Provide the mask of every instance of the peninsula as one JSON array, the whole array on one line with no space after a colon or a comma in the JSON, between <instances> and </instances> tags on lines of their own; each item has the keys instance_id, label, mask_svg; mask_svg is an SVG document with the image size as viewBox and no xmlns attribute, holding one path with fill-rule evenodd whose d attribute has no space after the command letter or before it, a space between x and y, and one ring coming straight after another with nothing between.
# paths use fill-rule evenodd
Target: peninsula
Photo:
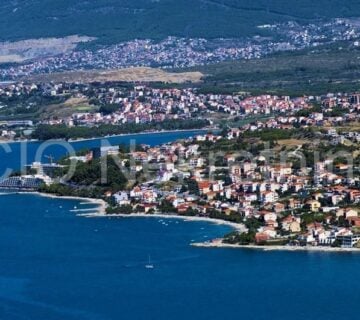
<instances>
[{"instance_id":1,"label":"peninsula","mask_svg":"<svg viewBox=\"0 0 360 320\"><path fill-rule=\"evenodd\" d=\"M142 87L130 91L135 100L124 103L124 109L104 109L100 116L92 112L74 121L76 115L51 121L38 127L35 132L41 138L40 132L49 135L58 131L59 122L64 130L82 130L81 123L88 122L109 121L130 117L132 112L146 117L151 109L146 104L147 99L164 99L167 110L176 110L181 113L189 113L191 119L198 113L204 121L213 123L219 113L229 120L228 124L217 122L220 131L197 134L193 137L153 147L145 145L124 145L93 148L65 157L50 165L35 163L28 166L28 174L21 177L9 177L2 185L19 183L23 186L37 186L38 191L63 196L74 196L103 199L108 203L106 213L110 215L175 215L179 217L194 217L210 219L218 219L239 225L239 229L225 236L220 245L262 246L288 249L355 248L359 245L360 235L359 205L360 201L359 166L359 109L360 93L347 94L297 97L262 95L254 96L198 94L196 90L156 89ZM204 246L220 246L218 241ZM43 130L45 124L49 130Z\"/></svg>"}]
</instances>

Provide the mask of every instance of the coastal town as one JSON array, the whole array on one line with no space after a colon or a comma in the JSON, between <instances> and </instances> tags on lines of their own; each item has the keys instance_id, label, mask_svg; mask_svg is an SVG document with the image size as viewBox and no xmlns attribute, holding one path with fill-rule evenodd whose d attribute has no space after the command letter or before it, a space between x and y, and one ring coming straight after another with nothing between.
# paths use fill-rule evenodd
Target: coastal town
<instances>
[{"instance_id":1,"label":"coastal town","mask_svg":"<svg viewBox=\"0 0 360 320\"><path fill-rule=\"evenodd\" d=\"M267 128L290 128L294 126L328 125L358 120L358 94L326 94L319 96L306 96L298 97L265 95L253 96L245 92L230 94L220 94L204 93L193 87L180 89L174 88L155 88L150 85L125 85L121 83L91 84L48 83L40 84L19 82L0 86L0 113L3 119L1 123L3 127L32 127L42 125L56 126L63 125L69 128L76 127L95 127L101 125L107 125L160 123L165 121L199 119L206 121L208 125L228 124L230 118L234 123L245 119L266 118L274 115L279 116L274 123L266 123ZM250 131L262 126L260 123L251 126ZM310 114L309 109L315 111ZM53 105L54 109L47 106ZM24 120L15 119L20 117Z\"/></svg>"},{"instance_id":2,"label":"coastal town","mask_svg":"<svg viewBox=\"0 0 360 320\"><path fill-rule=\"evenodd\" d=\"M144 320L217 320L221 319L292 320L339 320L356 319L359 299L355 277L360 266L360 1L350 0L60 0L0 0L0 186L0 320Z\"/></svg>"},{"instance_id":3,"label":"coastal town","mask_svg":"<svg viewBox=\"0 0 360 320\"><path fill-rule=\"evenodd\" d=\"M4 83L0 87L1 138L5 141L17 139L34 139L38 140L92 138L99 136L162 130L199 129L205 130L194 137L157 146L138 145L134 148L111 146L89 149L56 163L50 156L51 163L34 163L27 166L27 175L9 177L0 182L1 187L27 189L65 195L77 195L106 199L108 214L165 214L218 219L241 225L241 232L236 231L224 237L220 243L232 245L284 245L300 247L356 247L360 239L360 218L359 145L360 93L330 93L319 95L294 97L263 94L254 96L249 93L215 94L202 91L193 86L180 88L113 82L101 83L37 82L21 81ZM97 171L103 158L113 173L109 183L100 183ZM74 161L78 163L74 175L67 180L60 178Z\"/></svg>"},{"instance_id":4,"label":"coastal town","mask_svg":"<svg viewBox=\"0 0 360 320\"><path fill-rule=\"evenodd\" d=\"M278 52L302 50L308 48L317 48L325 45L329 45L343 41L350 41L353 47L359 47L360 29L357 19L334 19L305 24L300 24L294 21L258 26L259 35L234 39L221 38L217 39L191 38L185 38L170 36L160 41L145 39L135 39L131 41L110 45L96 45L92 48L87 47L75 48L62 52L63 46L58 45L51 50L57 53L44 55L44 51L50 52L43 43L46 39L41 39L41 50L32 50L28 43L0 44L0 57L18 56L22 59L15 64L0 66L0 80L6 81L11 80L18 80L32 75L67 71L97 69L114 69L130 67L158 67L166 69L186 68L234 60L242 60L257 59ZM90 38L73 36L74 40L87 42L95 39ZM64 43L66 39L48 39L50 44L59 42ZM35 39L33 44L37 44ZM45 56L36 56L40 54Z\"/></svg>"},{"instance_id":5,"label":"coastal town","mask_svg":"<svg viewBox=\"0 0 360 320\"><path fill-rule=\"evenodd\" d=\"M161 89L147 85L130 86L119 83L91 84L48 83L42 84L18 82L0 85L0 113L4 119L9 118L20 117L25 120L3 120L3 125L13 126L20 125L32 127L35 119L38 124L77 126L92 126L102 124L124 124L128 123L141 124L152 122L161 122L167 120L184 120L192 118L205 118L211 121L218 115L225 115L226 121L229 117L240 119L252 116L268 116L275 113L281 115L292 114L303 109L307 109L311 104L329 101L330 105L343 98L346 104L347 95L337 95L309 96L299 97L263 95L253 97L245 92L230 94L221 94L203 93L198 89L191 87L182 89L172 88ZM43 108L48 105L58 106L55 113ZM286 121L294 121L290 119L285 119L283 125L287 124ZM352 114L348 117L357 117ZM330 121L336 119L331 117ZM314 118L318 121L322 119ZM40 116L36 117L39 112Z\"/></svg>"},{"instance_id":6,"label":"coastal town","mask_svg":"<svg viewBox=\"0 0 360 320\"><path fill-rule=\"evenodd\" d=\"M64 125L68 128L80 127L89 128L101 125L132 125L132 129L144 124L162 124L176 121L183 123L196 119L203 125L213 126L219 123L223 117L227 120L231 119L238 122L248 118L268 116L275 113L284 114L298 111L306 107L313 101L320 99L322 97L302 97L296 98L272 96L267 95L252 97L245 93L231 95L202 93L195 88L186 88L182 89L170 88L160 89L142 85L127 87L120 84L112 83L104 85L90 84L70 84L64 83L46 84L25 83L21 82L0 86L0 113L4 119L1 123L4 128L2 137L15 136L14 128L32 128L36 126L47 125L50 132L52 127ZM23 120L14 120L20 116ZM55 107L49 108L49 104Z\"/></svg>"},{"instance_id":7,"label":"coastal town","mask_svg":"<svg viewBox=\"0 0 360 320\"><path fill-rule=\"evenodd\" d=\"M56 163L34 163L29 165L27 175L10 177L1 182L2 187L21 187L62 195L77 195L101 198L107 201L107 215L144 214L173 214L183 217L198 217L223 220L242 226L242 232L232 232L220 241L225 244L238 245L310 247L329 247L352 248L358 246L360 238L360 219L359 142L360 94L328 94L321 96L287 97L264 95L257 96L201 94L195 89L158 89L142 86L118 90L113 88L90 90L88 86L75 85L72 89L78 97L90 99L88 93L102 105L98 111L72 113L68 116L41 120L36 126L76 128L81 127L95 128L103 124L121 126L128 123L133 125L179 119L184 122L200 117L213 124L213 128L189 138L156 146L139 145L135 147L111 146L90 149ZM112 175L107 182L100 182L99 167L104 158ZM60 97L67 88L60 84L47 88L49 97ZM67 180L58 175L68 170L71 160L77 163L75 174ZM3 88L0 94L15 93L20 87L23 92L29 90L28 85L10 85L11 91ZM219 113L222 119L232 119L225 125L213 123ZM237 126L232 126L235 117L239 121L249 120ZM31 84L30 90L45 90Z\"/></svg>"}]
</instances>

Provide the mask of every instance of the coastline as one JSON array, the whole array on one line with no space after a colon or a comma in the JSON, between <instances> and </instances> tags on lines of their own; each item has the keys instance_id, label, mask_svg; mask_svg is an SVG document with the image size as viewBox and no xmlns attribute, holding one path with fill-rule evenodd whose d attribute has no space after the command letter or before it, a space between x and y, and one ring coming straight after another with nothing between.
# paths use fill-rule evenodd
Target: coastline
<instances>
[{"instance_id":1,"label":"coastline","mask_svg":"<svg viewBox=\"0 0 360 320\"><path fill-rule=\"evenodd\" d=\"M239 232L246 232L246 227L242 224L236 223L218 219L213 219L204 217L188 216L184 216L173 214L147 214L143 213L121 214L106 214L107 203L103 199L88 198L72 196L61 196L33 191L35 192L16 192L19 194L28 194L37 195L43 197L61 199L76 200L97 205L96 213L85 213L77 214L77 216L92 218L146 218L169 219L175 219L192 222L206 222L218 225L223 225L228 226ZM360 248L354 248L327 247L319 246L294 246L280 245L268 246L250 245L228 244L222 242L223 239L216 239L208 242L191 243L190 246L201 248L212 248L233 249L271 251L304 252L343 253L349 253L351 252L360 253Z\"/></svg>"},{"instance_id":2,"label":"coastline","mask_svg":"<svg viewBox=\"0 0 360 320\"><path fill-rule=\"evenodd\" d=\"M107 203L103 200L102 199L88 198L72 196L61 196L39 192L34 191L32 192L16 192L19 194L28 194L37 195L43 197L53 198L58 199L73 200L77 200L93 204L95 204L99 207L96 208L97 212L97 215L106 215L106 213Z\"/></svg>"},{"instance_id":3,"label":"coastline","mask_svg":"<svg viewBox=\"0 0 360 320\"><path fill-rule=\"evenodd\" d=\"M212 130L220 130L217 128L200 128L196 129L189 129L169 130L156 130L144 131L137 133L127 133L112 135L107 135L102 137L84 138L74 139L70 139L66 142L73 143L100 139L113 138L120 137L135 136L139 135L156 134L176 133L183 132L190 132L195 131L193 132L199 131L199 132L203 131ZM53 141L55 141L59 140L63 142L63 139L57 139Z\"/></svg>"},{"instance_id":4,"label":"coastline","mask_svg":"<svg viewBox=\"0 0 360 320\"><path fill-rule=\"evenodd\" d=\"M0 139L0 145L3 144L11 144L22 143L27 142L25 143L37 142L41 142L40 140L36 139L25 139L13 140L9 139L11 140L6 140L2 139L1 141Z\"/></svg>"},{"instance_id":5,"label":"coastline","mask_svg":"<svg viewBox=\"0 0 360 320\"><path fill-rule=\"evenodd\" d=\"M79 216L90 218L114 218L118 217L123 218L147 218L170 219L177 219L186 221L190 221L209 222L218 225L225 225L231 227L235 230L242 232L246 231L245 225L232 222L219 219L215 219L203 217L189 216L184 216L173 214L147 214L143 213L121 214L106 214L106 209L108 205L105 201L101 199L89 198L73 196L62 196L40 192L35 191L27 192L21 192L15 192L18 194L28 194L57 199L77 200L98 205L97 212L95 213L88 213L76 214Z\"/></svg>"},{"instance_id":6,"label":"coastline","mask_svg":"<svg viewBox=\"0 0 360 320\"><path fill-rule=\"evenodd\" d=\"M195 243L191 244L191 246L203 248L222 248L241 249L250 250L273 251L277 251L300 252L323 252L340 253L353 252L360 253L360 249L356 248L347 248L333 247L311 246L303 246L305 247L295 246L278 245L270 246L248 245L229 244L223 243L222 244L221 240L215 240L211 242Z\"/></svg>"},{"instance_id":7,"label":"coastline","mask_svg":"<svg viewBox=\"0 0 360 320\"><path fill-rule=\"evenodd\" d=\"M147 214L143 213L121 214L107 214L103 213L89 214L84 214L80 215L90 218L118 217L123 218L147 218L170 219L177 219L187 221L192 221L209 222L218 225L224 225L229 226L238 231L243 232L246 230L244 225L227 221L218 219L213 219L204 217L188 216L184 216L173 214Z\"/></svg>"},{"instance_id":8,"label":"coastline","mask_svg":"<svg viewBox=\"0 0 360 320\"><path fill-rule=\"evenodd\" d=\"M113 138L120 137L133 136L151 134L162 134L171 133L186 132L190 132L194 131L195 132L199 131L199 132L203 131L212 130L219 130L218 128L214 127L210 128L200 128L190 129L168 130L156 130L144 131L137 133L126 133L113 135L109 135L89 138L83 138L64 140L66 139L55 139L45 140L48 141L65 141L69 143L75 143L79 142L90 141L100 139ZM9 139L11 140L0 140L0 144L9 144L27 142L44 142L44 141L36 139L25 139L13 140Z\"/></svg>"}]
</instances>

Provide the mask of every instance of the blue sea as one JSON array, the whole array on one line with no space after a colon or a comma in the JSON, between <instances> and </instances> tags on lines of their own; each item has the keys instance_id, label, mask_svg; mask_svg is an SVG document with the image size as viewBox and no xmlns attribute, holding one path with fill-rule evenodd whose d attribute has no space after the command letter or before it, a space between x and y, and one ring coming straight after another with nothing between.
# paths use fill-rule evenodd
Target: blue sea
<instances>
[{"instance_id":1,"label":"blue sea","mask_svg":"<svg viewBox=\"0 0 360 320\"><path fill-rule=\"evenodd\" d=\"M82 204L78 201L47 198L33 195L1 194L0 202L0 319L31 319L35 320L68 319L173 319L334 319L357 319L359 296L357 278L360 272L360 255L353 253L264 252L248 250L195 248L188 245L193 241L200 241L219 236L229 231L229 227L203 222L187 222L180 220L166 220L164 225L159 218L88 218L77 216L75 210L91 208L90 204ZM154 269L145 269L150 254Z\"/></svg>"},{"instance_id":2,"label":"blue sea","mask_svg":"<svg viewBox=\"0 0 360 320\"><path fill-rule=\"evenodd\" d=\"M0 143L0 178L9 169L14 171L19 169L28 164L30 164L34 161L40 161L46 163L50 161L49 156L55 159L58 159L72 151L78 151L103 146L111 145L130 144L139 145L143 144L153 146L173 141L179 139L189 138L201 133L208 132L205 130L188 130L190 131L185 131L158 133L140 134L116 136L98 139L85 140L74 142L57 141L57 140L44 142Z\"/></svg>"},{"instance_id":3,"label":"blue sea","mask_svg":"<svg viewBox=\"0 0 360 320\"><path fill-rule=\"evenodd\" d=\"M360 254L354 253L284 252L264 252L252 250L197 248L189 245L195 241L203 241L220 236L232 230L228 227L216 225L208 222L190 222L179 219L162 221L158 218L87 218L76 214L96 211L95 205L75 200L56 199L27 194L0 193L0 320L65 320L80 319L119 320L154 319L159 320L208 319L300 319L357 319L360 296L357 279L360 273ZM145 268L150 254L154 269Z\"/></svg>"}]
</instances>

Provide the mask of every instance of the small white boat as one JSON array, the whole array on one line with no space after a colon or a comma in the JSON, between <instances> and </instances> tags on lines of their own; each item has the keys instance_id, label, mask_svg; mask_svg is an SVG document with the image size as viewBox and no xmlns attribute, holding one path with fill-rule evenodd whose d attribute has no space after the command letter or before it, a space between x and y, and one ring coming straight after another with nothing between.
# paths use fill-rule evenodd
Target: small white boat
<instances>
[{"instance_id":1,"label":"small white boat","mask_svg":"<svg viewBox=\"0 0 360 320\"><path fill-rule=\"evenodd\" d=\"M146 269L153 269L154 267L154 266L151 262L151 258L149 254L148 261L148 262L145 266Z\"/></svg>"}]
</instances>

